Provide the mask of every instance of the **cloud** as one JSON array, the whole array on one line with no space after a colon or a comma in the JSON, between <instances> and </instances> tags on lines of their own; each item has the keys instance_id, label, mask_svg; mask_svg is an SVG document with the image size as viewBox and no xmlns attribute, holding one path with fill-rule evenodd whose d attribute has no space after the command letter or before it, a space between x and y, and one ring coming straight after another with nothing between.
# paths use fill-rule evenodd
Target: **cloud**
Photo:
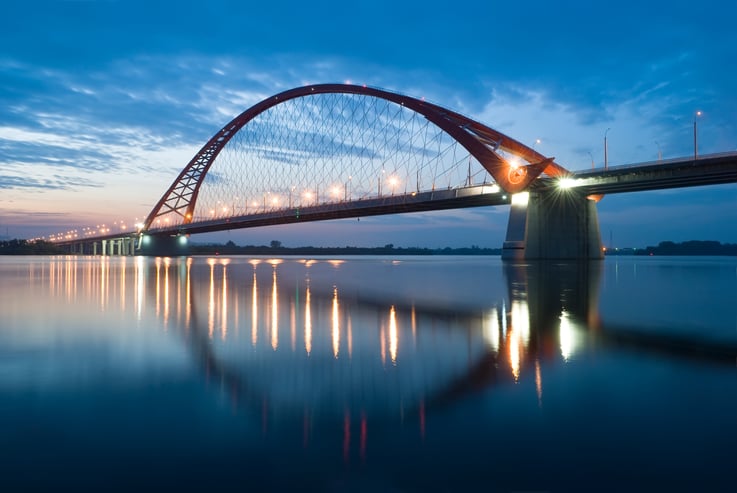
<instances>
[{"instance_id":1,"label":"cloud","mask_svg":"<svg viewBox=\"0 0 737 493\"><path fill-rule=\"evenodd\" d=\"M26 189L49 190L68 190L77 187L101 187L102 185L98 182L56 174L45 177L14 176L4 175L0 175L0 189Z\"/></svg>"},{"instance_id":2,"label":"cloud","mask_svg":"<svg viewBox=\"0 0 737 493\"><path fill-rule=\"evenodd\" d=\"M490 93L488 102L482 111L473 117L531 146L539 138L541 142L535 147L539 152L556 158L558 163L572 170L589 169L593 158L596 167L604 167L604 135L607 135L608 165L628 164L657 160L660 150L664 159L692 154L693 150L692 126L690 121L675 126L662 123L669 107L676 106L676 102L665 104L657 96L668 84L661 84L640 90L635 98L619 100L616 105L604 106L600 115L593 120L590 108L574 106L554 99L548 92L541 88L533 89L517 88L513 91L495 90ZM708 141L701 149L704 154L717 150Z\"/></svg>"},{"instance_id":3,"label":"cloud","mask_svg":"<svg viewBox=\"0 0 737 493\"><path fill-rule=\"evenodd\" d=\"M134 0L126 3L87 2L72 6L54 1L28 16L24 4L10 2L0 23L0 106L0 162L3 170L4 196L25 210L45 206L23 197L26 191L44 192L59 206L83 212L85 202L99 214L144 210L154 203L199 148L229 120L253 104L282 90L310 83L351 80L425 98L471 116L528 144L541 139L536 148L574 170L603 165L603 135L608 127L610 164L657 159L659 147L665 157L688 154L692 147L693 110L705 111L698 127L702 153L737 148L737 99L733 96L737 73L726 61L737 59L737 43L730 25L736 6L723 2L694 9L692 2L623 3L616 9L590 2L558 4L533 0L521 15L517 5L477 1L465 9L435 9L413 3L375 2L325 16L326 3L289 4L290 16L282 15L285 5L212 2L205 6L185 3L172 10L168 5ZM265 146L272 160L290 162L297 158L283 146ZM416 216L406 224L402 216L379 223L388 230L394 224L428 225ZM458 223L477 225L473 216L458 215ZM324 150L342 152L338 140ZM451 227L440 213L437 228ZM601 26L605 18L616 34ZM647 195L660 201L667 196Z\"/></svg>"}]
</instances>

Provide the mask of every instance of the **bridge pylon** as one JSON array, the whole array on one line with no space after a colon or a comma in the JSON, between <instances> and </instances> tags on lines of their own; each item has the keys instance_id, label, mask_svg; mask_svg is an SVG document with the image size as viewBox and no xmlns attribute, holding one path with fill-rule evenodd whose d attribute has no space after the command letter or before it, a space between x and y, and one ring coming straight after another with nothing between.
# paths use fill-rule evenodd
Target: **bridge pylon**
<instances>
[{"instance_id":1,"label":"bridge pylon","mask_svg":"<svg viewBox=\"0 0 737 493\"><path fill-rule=\"evenodd\" d=\"M578 260L603 259L603 253L596 205L596 201L573 189L550 189L546 190L534 190L513 195L506 239L503 245L502 256L503 260Z\"/></svg>"}]
</instances>

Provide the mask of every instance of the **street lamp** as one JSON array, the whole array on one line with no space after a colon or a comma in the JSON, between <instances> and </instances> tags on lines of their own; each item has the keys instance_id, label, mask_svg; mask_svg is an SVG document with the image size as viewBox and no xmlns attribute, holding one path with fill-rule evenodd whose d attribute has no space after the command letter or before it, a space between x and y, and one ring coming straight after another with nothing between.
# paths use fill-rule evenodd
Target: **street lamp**
<instances>
[{"instance_id":1,"label":"street lamp","mask_svg":"<svg viewBox=\"0 0 737 493\"><path fill-rule=\"evenodd\" d=\"M391 188L391 194L394 195L395 193L395 189L398 184L398 180L397 177L393 176L391 176L388 180L388 182Z\"/></svg>"},{"instance_id":2,"label":"street lamp","mask_svg":"<svg viewBox=\"0 0 737 493\"><path fill-rule=\"evenodd\" d=\"M660 146L658 142L659 141L655 141L656 144L658 148L658 161L661 161L662 159L662 154Z\"/></svg>"},{"instance_id":3,"label":"street lamp","mask_svg":"<svg viewBox=\"0 0 737 493\"><path fill-rule=\"evenodd\" d=\"M604 166L605 170L608 169L608 151L607 138L607 134L610 129L611 128L607 128L605 132L604 139Z\"/></svg>"},{"instance_id":4,"label":"street lamp","mask_svg":"<svg viewBox=\"0 0 737 493\"><path fill-rule=\"evenodd\" d=\"M594 159L592 153L589 151L587 151L587 152L591 159L591 166L593 170L595 167Z\"/></svg>"},{"instance_id":5,"label":"street lamp","mask_svg":"<svg viewBox=\"0 0 737 493\"><path fill-rule=\"evenodd\" d=\"M541 143L541 141L538 137L538 140L537 138L533 144L533 150L534 152L535 148L536 145Z\"/></svg>"},{"instance_id":6,"label":"street lamp","mask_svg":"<svg viewBox=\"0 0 737 493\"><path fill-rule=\"evenodd\" d=\"M698 142L697 133L698 135L697 128L697 119L702 115L702 111L696 111L695 115L694 116L693 126L694 144L694 160L696 160L698 156Z\"/></svg>"}]
</instances>

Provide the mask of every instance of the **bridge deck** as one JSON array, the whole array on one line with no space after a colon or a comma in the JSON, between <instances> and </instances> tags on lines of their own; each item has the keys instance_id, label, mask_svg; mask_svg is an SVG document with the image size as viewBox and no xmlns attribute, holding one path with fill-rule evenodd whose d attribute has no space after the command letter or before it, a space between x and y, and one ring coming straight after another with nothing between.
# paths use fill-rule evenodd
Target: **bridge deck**
<instances>
[{"instance_id":1,"label":"bridge deck","mask_svg":"<svg viewBox=\"0 0 737 493\"><path fill-rule=\"evenodd\" d=\"M323 220L363 217L378 215L484 206L491 206L509 204L511 199L509 195L490 184L460 188L428 191L405 194L391 195L375 198L321 204L305 207L295 207L271 211L183 224L168 228L150 228L149 234L192 234L226 230Z\"/></svg>"},{"instance_id":2,"label":"bridge deck","mask_svg":"<svg viewBox=\"0 0 737 493\"><path fill-rule=\"evenodd\" d=\"M574 187L588 194L608 194L722 184L737 182L737 153L722 153L695 158L679 159L615 167L611 167L605 170L591 170L575 172L570 176L574 181ZM539 189L554 186L551 179L540 180Z\"/></svg>"},{"instance_id":3,"label":"bridge deck","mask_svg":"<svg viewBox=\"0 0 737 493\"><path fill-rule=\"evenodd\" d=\"M147 233L163 235L191 234L283 224L346 218L356 218L378 215L486 206L507 205L511 203L511 196L492 183L474 186L409 193L288 208L162 227L151 227ZM737 183L737 152L701 156L697 158L677 159L575 172L570 175L574 187L585 195L608 194L732 183ZM106 235L55 242L60 245L73 244L138 236L136 233L119 233ZM540 178L529 188L536 191L544 192L558 186L558 178Z\"/></svg>"}]
</instances>

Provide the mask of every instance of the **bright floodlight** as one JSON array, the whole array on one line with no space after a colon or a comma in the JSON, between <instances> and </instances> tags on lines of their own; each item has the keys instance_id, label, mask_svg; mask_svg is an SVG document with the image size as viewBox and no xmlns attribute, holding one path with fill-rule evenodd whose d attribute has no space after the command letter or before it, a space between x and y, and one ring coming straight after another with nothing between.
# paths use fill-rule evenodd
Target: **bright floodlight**
<instances>
[{"instance_id":1,"label":"bright floodlight","mask_svg":"<svg viewBox=\"0 0 737 493\"><path fill-rule=\"evenodd\" d=\"M512 195L511 202L514 205L524 205L528 203L529 199L529 192L522 192Z\"/></svg>"},{"instance_id":2,"label":"bright floodlight","mask_svg":"<svg viewBox=\"0 0 737 493\"><path fill-rule=\"evenodd\" d=\"M558 182L558 187L562 189L566 189L574 187L576 184L576 180L575 180L571 178L561 178Z\"/></svg>"}]
</instances>

